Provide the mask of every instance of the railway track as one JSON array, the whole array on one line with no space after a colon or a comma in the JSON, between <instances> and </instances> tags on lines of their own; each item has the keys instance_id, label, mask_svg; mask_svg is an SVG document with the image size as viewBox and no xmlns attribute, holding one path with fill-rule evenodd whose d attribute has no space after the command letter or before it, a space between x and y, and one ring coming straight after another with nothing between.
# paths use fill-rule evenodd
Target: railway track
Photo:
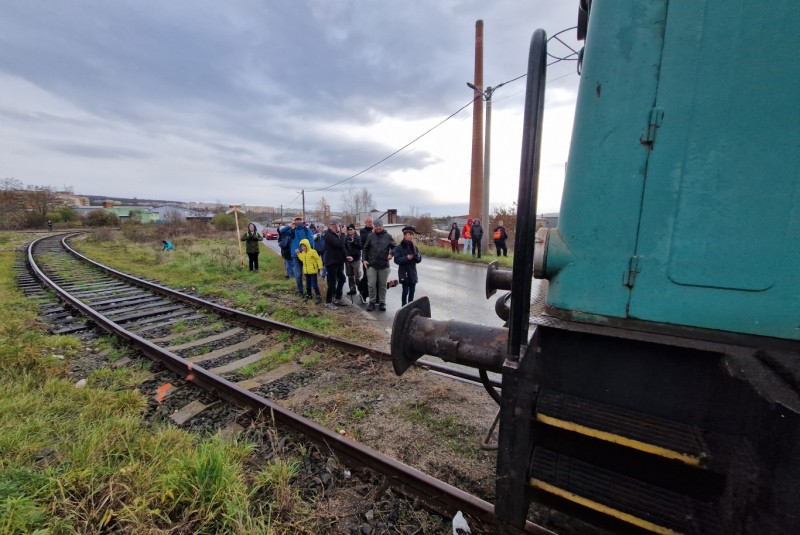
<instances>
[{"instance_id":1,"label":"railway track","mask_svg":"<svg viewBox=\"0 0 800 535\"><path fill-rule=\"evenodd\" d=\"M277 348L270 346L276 332L301 336L313 342L309 352L331 348L384 360L392 359L388 352L324 335L242 312L120 272L86 258L66 244L70 235L34 239L27 248L27 261L34 276L57 295L64 305L47 307L42 313L60 324L52 332L61 334L82 333L95 326L124 340L132 347L187 381L241 408L268 415L277 426L291 428L313 441L335 452L341 461L353 468L368 468L384 475L393 487L401 492L416 497L426 508L450 517L459 510L483 523L497 524L493 505L423 473L298 415L267 399L270 383L299 369L295 363L283 363L261 375L244 378L237 372L273 356ZM481 384L480 376L421 360L418 365L435 373L466 382ZM171 416L176 423L183 423L201 413L209 406L195 400ZM192 329L169 335L165 328L178 322L191 322ZM547 530L529 521L522 532L549 534ZM159 394L162 398L170 393L166 385ZM487 388L500 385L493 381Z\"/></svg>"}]
</instances>

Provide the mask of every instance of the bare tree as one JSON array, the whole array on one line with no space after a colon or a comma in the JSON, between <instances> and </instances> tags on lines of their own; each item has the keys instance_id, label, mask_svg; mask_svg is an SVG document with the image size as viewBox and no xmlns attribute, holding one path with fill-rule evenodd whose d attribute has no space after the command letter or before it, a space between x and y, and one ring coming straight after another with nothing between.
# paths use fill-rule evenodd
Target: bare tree
<instances>
[{"instance_id":1,"label":"bare tree","mask_svg":"<svg viewBox=\"0 0 800 535\"><path fill-rule=\"evenodd\" d=\"M25 197L26 207L44 217L47 213L52 212L64 205L64 201L58 198L51 186L37 186L29 185L26 189Z\"/></svg>"},{"instance_id":2,"label":"bare tree","mask_svg":"<svg viewBox=\"0 0 800 535\"><path fill-rule=\"evenodd\" d=\"M174 208L166 210L164 214L164 220L165 224L181 224L184 220L182 213L178 210Z\"/></svg>"},{"instance_id":3,"label":"bare tree","mask_svg":"<svg viewBox=\"0 0 800 535\"><path fill-rule=\"evenodd\" d=\"M327 225L327 224L330 219L331 208L323 196L317 203L315 207L314 217L317 222L321 222Z\"/></svg>"},{"instance_id":4,"label":"bare tree","mask_svg":"<svg viewBox=\"0 0 800 535\"><path fill-rule=\"evenodd\" d=\"M342 194L341 202L344 211L353 216L354 220L357 218L359 213L366 212L375 208L376 204L370 192L365 188L363 188L359 191L351 188L346 192Z\"/></svg>"},{"instance_id":5,"label":"bare tree","mask_svg":"<svg viewBox=\"0 0 800 535\"><path fill-rule=\"evenodd\" d=\"M407 219L413 222L420 217L420 212L418 207L411 205L403 217L404 222Z\"/></svg>"},{"instance_id":6,"label":"bare tree","mask_svg":"<svg viewBox=\"0 0 800 535\"><path fill-rule=\"evenodd\" d=\"M21 181L14 178L5 178L0 181L0 229L5 230L16 229L21 227L25 218L25 206L23 194L21 192L24 187Z\"/></svg>"}]
</instances>

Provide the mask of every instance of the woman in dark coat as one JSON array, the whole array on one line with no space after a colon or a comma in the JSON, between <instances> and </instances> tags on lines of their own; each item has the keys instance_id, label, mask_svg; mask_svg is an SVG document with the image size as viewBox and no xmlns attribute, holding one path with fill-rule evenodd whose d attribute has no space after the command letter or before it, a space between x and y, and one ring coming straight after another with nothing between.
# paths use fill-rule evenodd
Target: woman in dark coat
<instances>
[{"instance_id":1,"label":"woman in dark coat","mask_svg":"<svg viewBox=\"0 0 800 535\"><path fill-rule=\"evenodd\" d=\"M259 244L263 239L256 230L256 226L252 223L249 223L248 229L242 237L241 240L246 242L246 250L249 260L249 267L250 271L254 271L257 273L259 271L258 266Z\"/></svg>"},{"instance_id":2,"label":"woman in dark coat","mask_svg":"<svg viewBox=\"0 0 800 535\"><path fill-rule=\"evenodd\" d=\"M398 279L402 286L402 306L404 306L409 302L414 300L415 287L418 281L418 277L416 265L421 262L421 256L418 250L413 243L413 239L416 229L412 226L403 227L403 239L396 247L393 254L394 262L399 265L398 274Z\"/></svg>"},{"instance_id":3,"label":"woman in dark coat","mask_svg":"<svg viewBox=\"0 0 800 535\"><path fill-rule=\"evenodd\" d=\"M454 253L458 252L459 248L458 242L460 238L461 234L460 230L458 227L456 222L453 222L448 238L450 241L453 254Z\"/></svg>"}]
</instances>

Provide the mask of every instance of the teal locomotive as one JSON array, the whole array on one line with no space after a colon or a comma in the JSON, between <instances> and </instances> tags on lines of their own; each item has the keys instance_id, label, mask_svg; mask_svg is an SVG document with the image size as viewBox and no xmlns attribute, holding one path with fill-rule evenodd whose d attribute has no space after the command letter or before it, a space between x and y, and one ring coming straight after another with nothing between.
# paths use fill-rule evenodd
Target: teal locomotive
<instances>
[{"instance_id":1,"label":"teal locomotive","mask_svg":"<svg viewBox=\"0 0 800 535\"><path fill-rule=\"evenodd\" d=\"M523 526L532 500L621 533L696 534L800 534L800 101L797 97L800 61L792 43L800 43L800 9L786 0L747 2L743 0L580 0L578 35L586 43L580 55L580 87L558 228L534 232L547 43L543 30L534 32L529 62L514 269L508 273L491 266L487 275L487 297L502 288L511 292L498 298L498 311L507 322L503 329L432 320L426 299L411 303L397 312L391 345L397 374L425 353L478 367L489 392L500 403L496 514L514 526ZM485 371L502 372L502 393L493 390Z\"/></svg>"}]
</instances>

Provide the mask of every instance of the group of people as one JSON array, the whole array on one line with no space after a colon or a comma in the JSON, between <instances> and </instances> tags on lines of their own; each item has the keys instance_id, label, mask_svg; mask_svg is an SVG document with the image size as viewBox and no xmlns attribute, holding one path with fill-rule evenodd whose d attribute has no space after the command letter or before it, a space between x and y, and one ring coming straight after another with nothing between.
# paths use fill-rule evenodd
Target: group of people
<instances>
[{"instance_id":1,"label":"group of people","mask_svg":"<svg viewBox=\"0 0 800 535\"><path fill-rule=\"evenodd\" d=\"M348 282L349 290L346 295L357 295L359 286L366 277L369 297L368 311L386 310L386 293L391 260L399 266L399 282L403 285L402 305L413 300L415 288L418 281L416 266L421 260L421 255L412 240L417 231L409 225L402 230L404 238L399 245L384 227L381 219L366 218L364 227L359 230L352 223L342 228L338 219L332 218L327 229L323 226L307 225L301 214L297 214L293 222L279 230L279 243L286 270L286 278L295 278L298 295L308 302L312 297L312 291L316 293L316 302L321 303L318 275L325 277L327 282L326 307L333 310L350 304L343 299L344 282Z\"/></svg>"},{"instance_id":2,"label":"group of people","mask_svg":"<svg viewBox=\"0 0 800 535\"><path fill-rule=\"evenodd\" d=\"M469 254L470 251L473 257L477 254L477 258L481 258L481 244L484 233L479 217L474 219L469 219L462 229L459 229L457 222L453 222L448 237L451 244L452 252L455 253L459 251L459 239L463 238L463 254ZM502 219L494 229L493 234L493 238L498 257L502 255L507 257L507 247L506 242L509 236Z\"/></svg>"}]
</instances>

